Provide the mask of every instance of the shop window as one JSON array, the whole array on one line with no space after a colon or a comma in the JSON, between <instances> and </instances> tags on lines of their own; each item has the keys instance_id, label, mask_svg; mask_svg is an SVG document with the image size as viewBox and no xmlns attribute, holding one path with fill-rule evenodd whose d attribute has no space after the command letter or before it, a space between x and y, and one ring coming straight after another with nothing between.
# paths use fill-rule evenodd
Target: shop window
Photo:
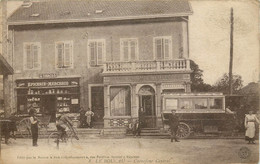
<instances>
[{"instance_id":1,"label":"shop window","mask_svg":"<svg viewBox=\"0 0 260 164\"><path fill-rule=\"evenodd\" d=\"M168 37L155 37L154 40L154 49L155 59L158 60L166 60L171 59L172 53L172 40L170 36L166 36Z\"/></svg>"},{"instance_id":2,"label":"shop window","mask_svg":"<svg viewBox=\"0 0 260 164\"><path fill-rule=\"evenodd\" d=\"M97 40L90 40L88 44L89 48L88 53L89 51L89 56L90 66L93 67L102 65L105 60L105 40L101 39Z\"/></svg>"},{"instance_id":3,"label":"shop window","mask_svg":"<svg viewBox=\"0 0 260 164\"><path fill-rule=\"evenodd\" d=\"M194 99L195 110L196 109L207 109L208 103L207 104L207 99Z\"/></svg>"},{"instance_id":4,"label":"shop window","mask_svg":"<svg viewBox=\"0 0 260 164\"><path fill-rule=\"evenodd\" d=\"M121 39L120 42L121 59L123 61L134 61L138 59L138 43L137 39L131 39L127 38L125 39Z\"/></svg>"},{"instance_id":5,"label":"shop window","mask_svg":"<svg viewBox=\"0 0 260 164\"><path fill-rule=\"evenodd\" d=\"M222 108L223 104L223 103L222 99L218 98L220 99L209 99L210 110L211 109L222 109L223 107Z\"/></svg>"},{"instance_id":6,"label":"shop window","mask_svg":"<svg viewBox=\"0 0 260 164\"><path fill-rule=\"evenodd\" d=\"M56 68L72 68L73 66L73 46L72 41L67 41L63 42L57 42L56 45Z\"/></svg>"},{"instance_id":7,"label":"shop window","mask_svg":"<svg viewBox=\"0 0 260 164\"><path fill-rule=\"evenodd\" d=\"M192 100L190 99L180 99L180 109L187 109L188 110L193 108L192 105Z\"/></svg>"},{"instance_id":8,"label":"shop window","mask_svg":"<svg viewBox=\"0 0 260 164\"><path fill-rule=\"evenodd\" d=\"M178 106L178 99L166 99L166 110L173 110L173 109L177 110Z\"/></svg>"},{"instance_id":9,"label":"shop window","mask_svg":"<svg viewBox=\"0 0 260 164\"><path fill-rule=\"evenodd\" d=\"M131 114L131 98L130 87L126 86L122 86L124 87L111 87L110 90L110 102L111 112L111 116L130 116Z\"/></svg>"},{"instance_id":10,"label":"shop window","mask_svg":"<svg viewBox=\"0 0 260 164\"><path fill-rule=\"evenodd\" d=\"M27 70L35 70L35 69L37 70L41 68L41 56L40 52L41 48L40 47L40 43L24 43L24 69Z\"/></svg>"}]
</instances>

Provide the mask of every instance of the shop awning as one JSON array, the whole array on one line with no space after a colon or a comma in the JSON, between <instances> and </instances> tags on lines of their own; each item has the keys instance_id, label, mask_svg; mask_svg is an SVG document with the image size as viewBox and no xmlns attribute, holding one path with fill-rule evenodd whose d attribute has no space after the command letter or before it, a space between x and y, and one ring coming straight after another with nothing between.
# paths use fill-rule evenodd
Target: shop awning
<instances>
[{"instance_id":1,"label":"shop awning","mask_svg":"<svg viewBox=\"0 0 260 164\"><path fill-rule=\"evenodd\" d=\"M0 75L9 75L13 74L14 70L13 69L1 54L0 55Z\"/></svg>"}]
</instances>

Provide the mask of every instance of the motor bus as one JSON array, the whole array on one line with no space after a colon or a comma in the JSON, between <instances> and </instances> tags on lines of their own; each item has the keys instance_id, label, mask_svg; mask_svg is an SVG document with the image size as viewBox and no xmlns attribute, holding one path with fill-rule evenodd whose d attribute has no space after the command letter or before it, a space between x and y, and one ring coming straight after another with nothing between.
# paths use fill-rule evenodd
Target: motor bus
<instances>
[{"instance_id":1,"label":"motor bus","mask_svg":"<svg viewBox=\"0 0 260 164\"><path fill-rule=\"evenodd\" d=\"M178 131L178 137L183 138L187 138L192 133L219 133L225 129L227 121L234 117L232 111L226 111L225 104L225 96L221 93L177 93L171 94L167 93L162 95L162 120L164 130L169 129L168 119L172 109L176 110L176 115L180 118L180 123Z\"/></svg>"}]
</instances>

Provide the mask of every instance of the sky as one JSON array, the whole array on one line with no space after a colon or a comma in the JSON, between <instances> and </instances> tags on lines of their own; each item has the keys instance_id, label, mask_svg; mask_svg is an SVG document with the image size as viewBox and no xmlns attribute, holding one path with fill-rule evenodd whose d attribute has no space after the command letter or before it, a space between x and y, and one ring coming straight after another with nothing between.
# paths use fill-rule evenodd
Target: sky
<instances>
[{"instance_id":1,"label":"sky","mask_svg":"<svg viewBox=\"0 0 260 164\"><path fill-rule=\"evenodd\" d=\"M189 18L189 45L190 59L194 60L204 72L203 74L203 78L206 83L213 84L225 73L228 73L229 69L230 43L230 12L231 6L234 10L234 48L233 73L241 75L243 80L243 84L246 85L250 82L259 82L259 32L259 6L256 0L190 0L191 6L194 13ZM11 14L17 5L17 1L15 2L9 1L8 6L8 14Z\"/></svg>"},{"instance_id":2,"label":"sky","mask_svg":"<svg viewBox=\"0 0 260 164\"><path fill-rule=\"evenodd\" d=\"M191 0L190 2L194 13L190 16L189 27L190 58L195 61L204 72L203 74L203 78L206 83L213 84L225 73L228 73L229 69L230 45L230 11L232 6L234 13L234 34L233 73L241 75L245 85L250 82L256 82L260 79L258 77L259 63L259 23L258 25L259 15L258 4L253 0L233 0L235 1L214 0L210 1L206 0Z\"/></svg>"}]
</instances>

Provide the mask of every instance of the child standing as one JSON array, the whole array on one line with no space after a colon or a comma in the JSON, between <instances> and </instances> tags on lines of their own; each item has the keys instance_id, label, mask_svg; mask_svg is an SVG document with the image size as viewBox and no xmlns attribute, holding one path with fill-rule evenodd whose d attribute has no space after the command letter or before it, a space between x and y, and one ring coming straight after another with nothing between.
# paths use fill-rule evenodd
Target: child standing
<instances>
[{"instance_id":1,"label":"child standing","mask_svg":"<svg viewBox=\"0 0 260 164\"><path fill-rule=\"evenodd\" d=\"M91 117L95 116L94 115L94 114L90 109L89 107L86 113L85 112L87 126L91 128Z\"/></svg>"}]
</instances>

